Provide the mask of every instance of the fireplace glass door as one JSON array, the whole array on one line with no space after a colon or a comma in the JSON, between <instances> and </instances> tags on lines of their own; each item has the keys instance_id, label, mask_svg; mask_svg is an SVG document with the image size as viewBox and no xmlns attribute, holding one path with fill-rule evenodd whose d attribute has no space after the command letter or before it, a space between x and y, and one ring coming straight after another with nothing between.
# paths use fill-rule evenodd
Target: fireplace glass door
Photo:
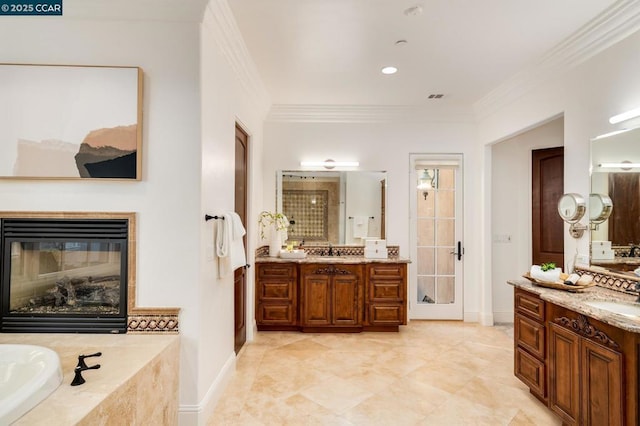
<instances>
[{"instance_id":1,"label":"fireplace glass door","mask_svg":"<svg viewBox=\"0 0 640 426\"><path fill-rule=\"evenodd\" d=\"M2 331L39 332L126 332L127 284L127 220L105 220L54 220L50 222L39 220L4 220L2 224Z\"/></svg>"}]
</instances>

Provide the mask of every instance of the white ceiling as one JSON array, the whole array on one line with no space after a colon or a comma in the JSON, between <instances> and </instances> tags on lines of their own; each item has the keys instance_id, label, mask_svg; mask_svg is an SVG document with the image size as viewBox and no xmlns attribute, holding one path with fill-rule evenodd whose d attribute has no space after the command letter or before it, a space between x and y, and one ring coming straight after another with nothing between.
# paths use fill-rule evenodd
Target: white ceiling
<instances>
[{"instance_id":1,"label":"white ceiling","mask_svg":"<svg viewBox=\"0 0 640 426\"><path fill-rule=\"evenodd\" d=\"M610 6L613 0L228 0L246 44L274 104L313 105L404 105L419 106L437 102L442 105L468 105L480 99L507 78L534 63L544 54ZM386 76L379 72L385 65L395 65L399 70L396 75ZM422 7L422 14L406 16L404 10L416 6ZM429 94L444 94L444 98L436 101L427 99ZM407 40L406 45L395 45L397 40Z\"/></svg>"}]
</instances>

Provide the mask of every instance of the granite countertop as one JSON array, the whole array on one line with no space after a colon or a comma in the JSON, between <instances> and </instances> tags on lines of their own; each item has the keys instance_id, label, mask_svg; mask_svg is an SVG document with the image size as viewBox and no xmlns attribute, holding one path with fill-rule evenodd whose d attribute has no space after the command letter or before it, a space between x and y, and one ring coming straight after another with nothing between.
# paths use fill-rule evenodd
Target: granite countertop
<instances>
[{"instance_id":1,"label":"granite countertop","mask_svg":"<svg viewBox=\"0 0 640 426\"><path fill-rule=\"evenodd\" d=\"M254 259L256 263L292 263L301 264L322 263L345 264L356 264L379 263L412 263L409 259L397 257L392 257L381 259L366 258L363 256L320 256L314 255L312 256L308 256L302 259L293 259L276 257L262 256L258 256Z\"/></svg>"},{"instance_id":2,"label":"granite countertop","mask_svg":"<svg viewBox=\"0 0 640 426\"><path fill-rule=\"evenodd\" d=\"M606 301L621 302L640 306L636 301L637 296L616 291L597 286L590 287L581 292L571 292L538 286L523 278L519 279L508 280L507 283L516 287L530 292L539 295L542 300L548 301L562 307L572 310L616 327L635 333L640 333L640 317L632 317L597 308L584 303L588 301Z\"/></svg>"}]
</instances>

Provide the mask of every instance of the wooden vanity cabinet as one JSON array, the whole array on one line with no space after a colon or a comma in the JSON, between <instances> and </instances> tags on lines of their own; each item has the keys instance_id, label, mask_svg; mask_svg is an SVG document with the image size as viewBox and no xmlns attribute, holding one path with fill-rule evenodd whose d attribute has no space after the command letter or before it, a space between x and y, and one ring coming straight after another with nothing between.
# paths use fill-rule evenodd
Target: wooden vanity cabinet
<instances>
[{"instance_id":1,"label":"wooden vanity cabinet","mask_svg":"<svg viewBox=\"0 0 640 426\"><path fill-rule=\"evenodd\" d=\"M374 329L377 327L383 327L405 325L407 322L406 302L405 298L406 292L406 275L407 265L399 263L395 264L387 263L373 263L366 265L366 273L367 281L365 301L365 325L370 329Z\"/></svg>"},{"instance_id":2,"label":"wooden vanity cabinet","mask_svg":"<svg viewBox=\"0 0 640 426\"><path fill-rule=\"evenodd\" d=\"M546 374L545 329L545 302L536 295L517 288L514 294L514 352L515 356L514 365L514 374L529 387L532 394L542 401L546 403L547 399Z\"/></svg>"},{"instance_id":3,"label":"wooden vanity cabinet","mask_svg":"<svg viewBox=\"0 0 640 426\"><path fill-rule=\"evenodd\" d=\"M574 311L540 299L537 295L516 287L514 294L515 301L514 328L514 374L529 387L532 394L548 405L562 420L564 425L604 425L611 426L640 424L639 402L640 396L639 389L640 335L602 322Z\"/></svg>"},{"instance_id":4,"label":"wooden vanity cabinet","mask_svg":"<svg viewBox=\"0 0 640 426\"><path fill-rule=\"evenodd\" d=\"M281 330L296 329L298 321L297 270L297 264L277 263L256 263L256 320L258 329Z\"/></svg>"},{"instance_id":5,"label":"wooden vanity cabinet","mask_svg":"<svg viewBox=\"0 0 640 426\"><path fill-rule=\"evenodd\" d=\"M314 327L361 327L362 321L362 302L363 298L361 265L307 264L301 266L301 282L300 325L308 331Z\"/></svg>"},{"instance_id":6,"label":"wooden vanity cabinet","mask_svg":"<svg viewBox=\"0 0 640 426\"><path fill-rule=\"evenodd\" d=\"M560 416L566 425L625 425L625 361L624 350L626 333L622 330L569 310L550 304L549 327L549 407ZM626 424L635 424L636 419ZM633 334L629 332L629 337L633 339ZM637 389L631 393L637 395Z\"/></svg>"}]
</instances>

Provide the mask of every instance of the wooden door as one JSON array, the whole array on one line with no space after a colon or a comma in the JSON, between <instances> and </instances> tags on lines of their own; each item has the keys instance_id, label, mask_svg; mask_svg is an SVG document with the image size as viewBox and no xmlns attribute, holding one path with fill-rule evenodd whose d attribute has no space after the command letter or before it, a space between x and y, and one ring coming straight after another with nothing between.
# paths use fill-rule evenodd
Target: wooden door
<instances>
[{"instance_id":1,"label":"wooden door","mask_svg":"<svg viewBox=\"0 0 640 426\"><path fill-rule=\"evenodd\" d=\"M580 337L575 333L565 329L553 323L549 323L549 407L560 416L566 425L579 425L580 395Z\"/></svg>"},{"instance_id":2,"label":"wooden door","mask_svg":"<svg viewBox=\"0 0 640 426\"><path fill-rule=\"evenodd\" d=\"M625 245L638 244L640 241L640 222L638 219L640 216L640 173L632 172L624 173L609 173L609 197L611 198L614 208L611 213L608 223L609 229L609 239L613 245Z\"/></svg>"},{"instance_id":3,"label":"wooden door","mask_svg":"<svg viewBox=\"0 0 640 426\"><path fill-rule=\"evenodd\" d=\"M583 338L581 349L581 358L582 366L580 376L582 380L582 416L581 423L585 425L623 425L623 379L622 354L618 352Z\"/></svg>"},{"instance_id":4,"label":"wooden door","mask_svg":"<svg viewBox=\"0 0 640 426\"><path fill-rule=\"evenodd\" d=\"M247 200L248 188L247 179L248 157L248 136L236 123L235 134L235 211L240 217L245 227L247 226ZM246 340L246 278L245 267L243 266L234 271L234 349L237 354ZM246 254L246 234L243 239L244 247Z\"/></svg>"},{"instance_id":5,"label":"wooden door","mask_svg":"<svg viewBox=\"0 0 640 426\"><path fill-rule=\"evenodd\" d=\"M332 288L332 316L334 325L347 325L351 326L360 325L360 312L358 300L358 277L355 275L340 275L333 277Z\"/></svg>"},{"instance_id":6,"label":"wooden door","mask_svg":"<svg viewBox=\"0 0 640 426\"><path fill-rule=\"evenodd\" d=\"M532 151L532 263L537 264L553 262L559 267L564 267L564 224L557 211L557 204L564 192L564 160L563 147L558 147Z\"/></svg>"},{"instance_id":7,"label":"wooden door","mask_svg":"<svg viewBox=\"0 0 640 426\"><path fill-rule=\"evenodd\" d=\"M303 278L301 291L302 297L301 322L303 326L326 326L331 325L331 311L330 306L331 300L330 296L331 290L331 276L322 274L314 274L313 271L305 271L301 274Z\"/></svg>"}]
</instances>

